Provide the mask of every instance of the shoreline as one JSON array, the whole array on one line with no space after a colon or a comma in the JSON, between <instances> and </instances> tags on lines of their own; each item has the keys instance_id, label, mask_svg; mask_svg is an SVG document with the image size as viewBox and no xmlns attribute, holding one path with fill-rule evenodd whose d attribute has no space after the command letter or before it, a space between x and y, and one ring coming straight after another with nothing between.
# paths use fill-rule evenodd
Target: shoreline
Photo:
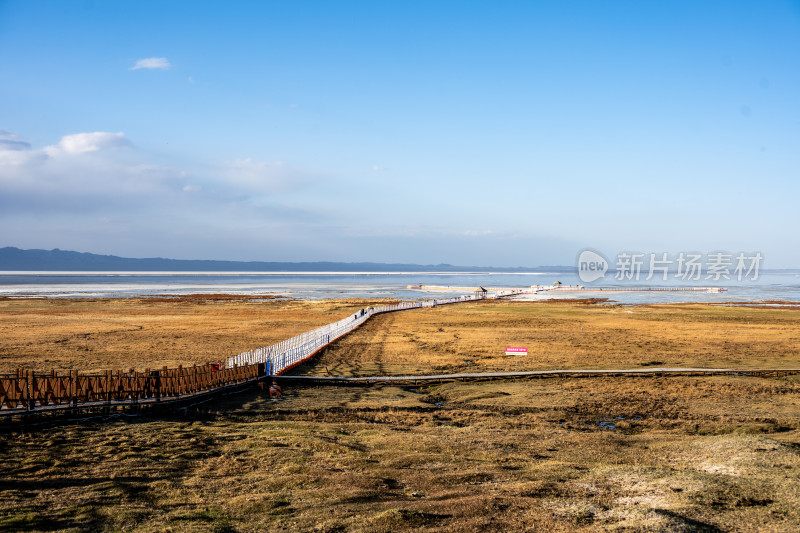
<instances>
[{"instance_id":1,"label":"shoreline","mask_svg":"<svg viewBox=\"0 0 800 533\"><path fill-rule=\"evenodd\" d=\"M254 302L267 301L337 302L360 302L364 304L428 299L428 295L422 294L415 298L406 298L378 295L372 297L340 295L328 298L303 298L296 295L278 294L271 292L260 293L228 291L216 291L212 292L166 293L119 295L55 295L41 294L19 295L0 295L0 302L51 301L128 301L132 300L176 302L185 301L250 301ZM617 301L611 298L578 295L564 291L538 295L524 295L509 297L505 301L521 303L568 303L627 306L631 307L644 306L698 305L730 307L769 307L773 308L788 307L800 307L800 300L787 300L767 298L756 300L716 301L699 301L695 300L650 302L635 302L629 303ZM528 296L539 296L534 299Z\"/></svg>"},{"instance_id":2,"label":"shoreline","mask_svg":"<svg viewBox=\"0 0 800 533\"><path fill-rule=\"evenodd\" d=\"M800 281L785 275L765 275L754 283L707 280L679 282L689 292L677 291L679 280L630 282L616 285L612 280L595 290L592 284L580 292L552 289L558 283L569 287L580 283L576 276L542 272L533 273L423 272L305 272L259 273L219 272L188 273L136 272L45 272L41 278L25 272L18 275L0 274L0 297L29 298L89 298L108 297L121 298L183 294L219 293L263 296L310 300L324 300L356 297L365 299L389 297L405 300L439 297L443 291L454 295L473 293L475 287L519 288L542 287L550 289L528 297L535 300L554 296L571 298L584 295L602 295L621 303L712 302L779 300L800 302ZM699 292L696 288L710 284L726 290L718 293ZM423 290L408 287L427 287L439 289ZM642 291L647 286L658 290Z\"/></svg>"}]
</instances>

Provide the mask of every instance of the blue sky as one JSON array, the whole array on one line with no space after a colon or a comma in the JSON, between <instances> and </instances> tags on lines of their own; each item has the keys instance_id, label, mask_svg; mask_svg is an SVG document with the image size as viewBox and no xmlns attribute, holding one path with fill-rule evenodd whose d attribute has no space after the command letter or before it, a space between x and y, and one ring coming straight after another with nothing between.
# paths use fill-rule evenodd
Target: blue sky
<instances>
[{"instance_id":1,"label":"blue sky","mask_svg":"<svg viewBox=\"0 0 800 533\"><path fill-rule=\"evenodd\" d=\"M800 266L797 229L800 225L800 3L796 2L205 2L64 2L0 1L0 246L71 249L126 256L291 261L317 260L440 263L501 266L571 264L584 246L605 252L762 251L767 268Z\"/></svg>"}]
</instances>

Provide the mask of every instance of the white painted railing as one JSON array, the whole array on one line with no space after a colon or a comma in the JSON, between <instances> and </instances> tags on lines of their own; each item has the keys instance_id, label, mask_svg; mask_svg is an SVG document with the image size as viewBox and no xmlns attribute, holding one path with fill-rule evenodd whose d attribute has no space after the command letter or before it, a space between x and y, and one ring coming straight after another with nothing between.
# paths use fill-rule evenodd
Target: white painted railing
<instances>
[{"instance_id":1,"label":"white painted railing","mask_svg":"<svg viewBox=\"0 0 800 533\"><path fill-rule=\"evenodd\" d=\"M241 353L225 361L225 368L263 363L267 363L267 373L274 375L298 365L308 359L321 349L358 327L371 317L377 314L409 309L427 307L486 299L491 299L518 294L520 291L495 291L482 295L466 295L449 298L410 301L384 306L368 308L335 322L298 335L274 345L264 347Z\"/></svg>"}]
</instances>

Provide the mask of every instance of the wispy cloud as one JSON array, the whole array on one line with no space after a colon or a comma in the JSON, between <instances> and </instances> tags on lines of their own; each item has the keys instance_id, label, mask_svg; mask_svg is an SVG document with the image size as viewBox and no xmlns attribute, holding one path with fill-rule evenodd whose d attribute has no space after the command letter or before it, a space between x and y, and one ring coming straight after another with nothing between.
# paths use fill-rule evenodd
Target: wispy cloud
<instances>
[{"instance_id":1,"label":"wispy cloud","mask_svg":"<svg viewBox=\"0 0 800 533\"><path fill-rule=\"evenodd\" d=\"M0 151L7 150L25 150L30 149L31 145L29 143L19 140L18 136L5 130L0 130Z\"/></svg>"},{"instance_id":2,"label":"wispy cloud","mask_svg":"<svg viewBox=\"0 0 800 533\"><path fill-rule=\"evenodd\" d=\"M173 67L166 57L152 57L148 58L139 59L129 70L147 69L156 69L167 70Z\"/></svg>"},{"instance_id":3,"label":"wispy cloud","mask_svg":"<svg viewBox=\"0 0 800 533\"><path fill-rule=\"evenodd\" d=\"M470 237L475 237L491 235L495 234L496 232L492 230L468 230L463 232L463 235Z\"/></svg>"},{"instance_id":4,"label":"wispy cloud","mask_svg":"<svg viewBox=\"0 0 800 533\"><path fill-rule=\"evenodd\" d=\"M321 178L313 173L294 168L290 168L282 161L258 161L251 158L240 158L224 164L221 169L227 184L248 194L268 194L300 189L318 181Z\"/></svg>"}]
</instances>

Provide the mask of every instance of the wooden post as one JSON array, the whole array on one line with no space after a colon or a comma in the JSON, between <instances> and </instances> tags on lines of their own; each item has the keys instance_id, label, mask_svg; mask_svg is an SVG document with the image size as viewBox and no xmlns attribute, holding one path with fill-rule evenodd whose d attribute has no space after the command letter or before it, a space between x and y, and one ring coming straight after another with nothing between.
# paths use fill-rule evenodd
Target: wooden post
<instances>
[{"instance_id":1,"label":"wooden post","mask_svg":"<svg viewBox=\"0 0 800 533\"><path fill-rule=\"evenodd\" d=\"M33 410L36 401L35 394L35 372L30 369L27 373L27 386L28 410Z\"/></svg>"},{"instance_id":2,"label":"wooden post","mask_svg":"<svg viewBox=\"0 0 800 533\"><path fill-rule=\"evenodd\" d=\"M127 378L127 395L130 400L136 402L135 387L135 371L133 368L129 368L126 378Z\"/></svg>"},{"instance_id":3,"label":"wooden post","mask_svg":"<svg viewBox=\"0 0 800 533\"><path fill-rule=\"evenodd\" d=\"M63 381L59 378L58 374L55 369L51 369L51 375L50 379L52 400L55 405L61 404L63 399L64 394L63 387Z\"/></svg>"},{"instance_id":4,"label":"wooden post","mask_svg":"<svg viewBox=\"0 0 800 533\"><path fill-rule=\"evenodd\" d=\"M69 402L74 408L77 404L76 392L77 386L77 370L70 370L69 375L69 381L68 385L69 389L68 392Z\"/></svg>"},{"instance_id":5,"label":"wooden post","mask_svg":"<svg viewBox=\"0 0 800 533\"><path fill-rule=\"evenodd\" d=\"M106 396L106 402L110 405L112 401L112 388L113 376L111 370L106 370L105 375L104 387L104 391Z\"/></svg>"},{"instance_id":6,"label":"wooden post","mask_svg":"<svg viewBox=\"0 0 800 533\"><path fill-rule=\"evenodd\" d=\"M19 383L20 389L20 396L22 401L25 408L29 408L29 376L27 370L21 370L20 373Z\"/></svg>"}]
</instances>

